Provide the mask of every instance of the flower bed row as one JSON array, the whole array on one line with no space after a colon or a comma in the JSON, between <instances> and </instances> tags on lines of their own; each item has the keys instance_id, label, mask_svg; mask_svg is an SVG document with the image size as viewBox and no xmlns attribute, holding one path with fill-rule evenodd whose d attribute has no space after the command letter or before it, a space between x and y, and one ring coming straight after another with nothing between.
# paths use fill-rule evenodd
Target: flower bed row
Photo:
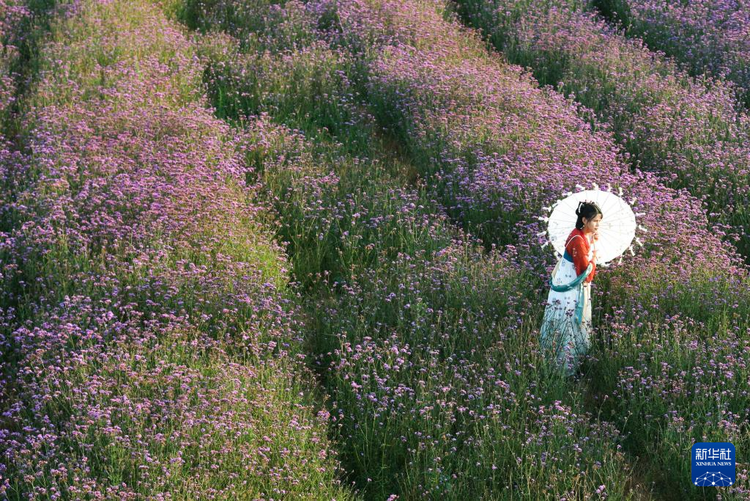
<instances>
[{"instance_id":1,"label":"flower bed row","mask_svg":"<svg viewBox=\"0 0 750 501\"><path fill-rule=\"evenodd\" d=\"M750 102L750 43L747 36L750 30L750 4L744 0L728 0L710 1L694 0L679 3L644 0L593 0L593 4L614 21L621 23L628 35L642 38L652 49L662 51L687 67L691 73L698 75L706 73L737 83L740 100L747 106Z\"/></svg>"},{"instance_id":2,"label":"flower bed row","mask_svg":"<svg viewBox=\"0 0 750 501\"><path fill-rule=\"evenodd\" d=\"M459 2L461 15L474 26L482 30L494 46L512 62L531 67L540 83L556 86L564 93L592 110L596 117L612 131L618 143L630 154L629 161L633 166L658 173L663 183L676 189L686 189L703 203L716 233L731 241L746 259L750 254L750 151L748 147L748 117L737 112L738 104L730 87L721 81L695 81L669 61L651 52L638 40L628 40L586 10L587 2L491 0L463 0Z\"/></svg>"},{"instance_id":3,"label":"flower bed row","mask_svg":"<svg viewBox=\"0 0 750 501\"><path fill-rule=\"evenodd\" d=\"M325 309L315 302L319 330L340 337L340 346L331 352L333 395L337 402L333 410L342 412L342 431L349 464L353 463L358 482L374 479L368 491L386 495L394 491L416 495L439 492L466 496L485 494L500 486L518 490L526 480L525 495L595 492L600 487L588 482L583 486L568 483L575 474L557 476L532 486L528 479L540 477L532 458L544 458L537 466L546 467L546 458L551 456L569 467L568 460L554 454L566 450L577 451L581 444L553 442L550 449L530 449L511 460L509 452L519 445L496 429L497 449L480 437L476 423L487 424L486 416L450 397L436 402L441 393L451 395L449 380L469 381L509 357L508 367L524 367L503 376L520 389L512 394L514 402L532 386L544 395L541 412L565 413L569 428L592 434L591 429L577 427L578 413L552 398L556 390L562 399L559 382L544 384L545 376L536 371L539 364L533 332L539 315L529 308L530 320L515 320L524 308L486 311L487 305L473 299L472 292L504 306L500 296L513 297L519 290L490 293L477 284L478 278L468 277L465 268L457 273L459 283L470 284L453 294L451 279L437 280L436 259L417 255L406 248L392 265L396 271L388 273L364 267L357 275L347 277L346 294ZM445 34L460 32L454 25L446 25L430 4L378 4L370 10L359 4L339 3L336 15L344 15L345 23L338 34L333 22L334 42L352 51L362 62L343 82L363 83L378 117L407 146L410 160L414 162L432 187L440 187L444 178L459 186L461 177L452 174L449 161L422 153L433 147L440 152L451 147L462 152L462 141L470 144L477 157L496 144L510 150L499 138L522 150L512 135L498 126L483 136L481 127L472 128L486 116L517 126L516 134L522 137L526 123L571 139L559 143L550 137L543 158L563 158L549 164L569 169L566 154L579 159L597 151L606 170L610 158L617 162L612 142L589 131L570 105L552 92L547 95L548 102L558 103L558 108L539 105L535 121L523 105L529 100L542 101L545 95L515 69L507 69L511 75L501 79L498 61L479 55ZM711 332L734 307L733 298L742 300L746 282L725 280L731 270L731 248L723 247L715 237L694 229L708 227L699 205L686 194L665 190L647 174L641 182L664 196L645 208L666 206L672 217L662 220L650 211L657 239L630 274L610 274L609 301L614 314L627 310L627 320L642 326L633 333L640 351L653 340L646 319L661 321L665 315L680 312L697 318L688 334L694 338L701 336L702 328ZM306 21L305 26L331 27L330 5L287 3L281 8L270 7L264 2L202 2L205 17L219 11L219 19L210 19L202 28L220 27L238 37L237 45L262 51L259 56L249 49L248 61L236 53L221 58L220 84L215 82L215 99L223 103L227 96L236 96L228 105L249 112L284 110L282 114L296 124L314 117L331 117L348 108L328 99L337 89L320 83L330 83L321 69L332 67L320 53L309 49L312 37L299 35L290 19L305 19L320 14L319 22ZM519 242L518 236L529 228L496 230L512 217L512 212L497 210L496 225L484 224L483 237L503 230L507 236L494 235L498 243L515 242L523 251L510 259L528 263L535 258L524 251L532 246ZM492 477L493 465L482 460L491 455L504 459L501 468L513 468L521 482L505 482ZM543 164L530 161L512 172L518 177L533 169L542 172L542 181L558 174ZM449 188L437 192L454 216L463 214ZM428 381L415 375L443 366L431 382L439 391L418 392ZM304 84L302 89L287 81L283 75L293 75L296 82L301 75L321 75ZM517 191L508 196L510 207L518 193L545 189L516 182ZM290 48L268 34L282 32L300 52L284 53ZM319 113L296 103L295 95L309 96L305 106L312 102L326 111ZM518 209L527 224L542 201L533 201L526 210ZM515 102L508 99L516 94L504 91L519 80L526 85ZM456 113L441 118L441 109L451 106L464 112L465 120L455 120ZM508 315L514 327L489 323L484 326L475 318L490 318L497 322ZM634 283L650 276L659 287L634 288ZM458 393L474 401L477 394L462 382ZM473 86L485 71L493 77L486 79L498 85ZM695 300L701 294L712 295L715 291L720 299L716 303ZM464 199L481 206L469 190L460 186L454 191L467 194ZM456 414L471 411L479 418L468 424ZM460 173L470 175L477 162L466 153L468 167ZM265 19L270 25L248 29L253 18ZM533 435L537 422L526 419L521 426ZM482 356L482 339L498 349ZM718 252L698 251L707 238ZM459 378L448 368L458 365L468 368ZM468 318L452 318L460 308L469 309ZM606 488L622 493L622 478ZM446 68L453 69L459 76L441 80ZM262 81L274 82L274 91L264 93ZM424 114L435 118L433 127L422 125ZM550 116L556 119L557 128L544 129ZM436 437L434 430L450 428L456 431ZM560 131L581 129L580 135L564 136ZM478 263L482 276L498 276ZM489 404L502 401L500 394L490 393ZM394 367L409 366L402 380ZM456 454L458 459L441 464L447 453ZM481 260L470 256L458 269ZM507 106L521 114L499 115ZM429 50L436 47L444 58L431 56ZM438 423L433 428L429 422L417 420L424 416ZM416 51L403 46L407 42L419 45ZM301 72L301 68L314 68L321 73ZM596 458L587 475L597 471ZM613 440L617 432L611 431L603 434ZM383 50L383 43L401 45ZM554 157L561 144L569 147ZM451 62L467 69L461 74ZM432 289L421 280L437 282ZM399 80L399 69L410 76ZM394 467L393 459L408 466ZM682 254L680 244L692 249ZM348 62L335 75L347 71ZM508 337L499 340L498 329ZM481 147L470 143L475 136ZM322 124L330 118L314 118ZM481 228L477 218L471 227ZM539 285L532 279L528 289ZM528 418L535 412L520 412ZM492 102L500 94L506 99ZM509 281L517 288L517 277ZM610 460L608 467L622 460ZM434 81L453 84L432 85ZM446 296L456 298L445 304ZM488 167L488 176L497 175ZM492 106L482 106L485 98ZM499 446L511 440L504 450ZM445 48L445 43L456 45L452 48ZM553 435L563 441L562 433ZM519 360L531 360L527 366ZM471 218L461 217L471 225ZM319 91L310 95L310 88Z\"/></svg>"},{"instance_id":4,"label":"flower bed row","mask_svg":"<svg viewBox=\"0 0 750 501\"><path fill-rule=\"evenodd\" d=\"M544 93L529 84L523 93L505 82L521 82L523 77L503 78L498 64L477 64L484 60L476 42L462 42L434 10L435 3L377 3L375 7L353 2L339 2L343 36L362 46L373 41L385 44L385 50L364 49L365 57L371 57L368 91L382 122L393 126L404 142L418 154L433 153L424 163L426 169L439 169L437 178L465 197L458 200L462 207L486 208L484 193L503 193L515 189L507 199L519 201L549 186L563 191L558 181L566 176L622 186L626 193L637 194L636 210L644 213L641 220L650 230L648 238L654 245L629 262L628 269L600 274L599 283L607 293L597 298L605 304L602 325L633 325L621 342L624 329L603 329L595 357L612 363L593 366L591 383L599 398L613 397L613 390L625 377L625 369L641 359L659 365L660 327L668 318L685 317L691 322L682 334L681 342L666 350L666 362L678 372L702 362L699 357L681 357L680 347L712 338L731 344L747 331L749 313L747 272L741 266L729 273L731 260L709 265L718 255L732 256L732 248L718 243L717 232L708 224L699 204L685 192L670 191L649 175L609 179L607 169L573 170L569 157L565 162L527 162L505 174L496 164L484 169L482 154L499 144L516 159L529 143L535 146L533 153L545 154L544 142L528 140L529 130L542 129L563 114L564 105L540 107L536 114L529 104ZM663 403L652 393L650 417L639 422L629 421L626 407L630 400L616 399L624 404L609 415L630 435L631 451L645 456L645 443L661 455L649 470L656 471L664 464L676 464L664 485L674 490L683 470L677 463L665 463L679 450L673 436L662 432L673 414L694 424L692 431L695 439L712 433L710 404L714 391L688 405L670 399L668 417L652 411ZM743 384L734 396L724 394L722 409L736 414L738 423L747 417L747 393ZM745 444L745 430L728 426L713 435ZM566 153L580 144L549 140L558 149L548 156ZM594 151L596 142L612 145L598 133L591 133L585 144ZM747 485L744 481L731 493L739 498L746 494ZM504 127L492 129L484 124L497 116ZM520 103L528 106L516 115L507 112ZM542 201L533 201L518 212L525 214ZM696 492L679 489L682 494L695 497ZM454 188L463 182L472 189ZM536 176L524 183L526 173Z\"/></svg>"},{"instance_id":5,"label":"flower bed row","mask_svg":"<svg viewBox=\"0 0 750 501\"><path fill-rule=\"evenodd\" d=\"M540 313L536 298L538 284L517 254L493 252L487 255L454 229L430 195L438 195L434 188L412 191L397 185L404 182L399 160L381 150L385 142L374 132L367 111L358 110L363 97L357 61L345 47L324 45L331 5L287 2L280 8L262 1L188 2L189 24L206 31L221 30L208 36L207 81L219 113L234 121L246 114L268 113L261 121L249 116L241 120L264 146L248 152L274 195L290 257L299 273L323 275L336 282L332 297L314 288L307 295L311 343L320 356L318 369L332 398L331 413L338 426L344 464L352 470L354 483L370 497L402 496L406 498L443 495L455 500L502 495L541 497L587 494L628 498L629 471L617 448L618 432L581 411L581 396L570 383L545 369L533 331ZM323 128L333 132L334 150L360 153L357 161L322 146ZM269 125L270 120L302 128L293 134ZM301 134L319 141L303 140Z\"/></svg>"},{"instance_id":6,"label":"flower bed row","mask_svg":"<svg viewBox=\"0 0 750 501\"><path fill-rule=\"evenodd\" d=\"M747 272L739 266L731 245L721 242L716 230L712 232L699 202L684 191L667 189L648 173L629 174L610 135L592 130L576 113L576 108L549 89L539 89L529 76L484 52L481 42L454 24L443 21L443 13L430 2L416 2L412 5L380 3L378 8L347 2L338 4L343 42L359 47L369 40L382 41L363 56L368 63L367 89L375 114L405 145L429 185L437 186L448 211L460 215L470 228L491 243L516 245L522 258L533 265L549 260L539 249L544 239L536 235L545 227L537 218L543 208L580 184L623 190L648 233L638 233L646 244L626 267L613 268L611 292L627 290L634 307L642 308L644 297L630 291L627 285L639 282L642 269L679 288L694 281L703 283L706 275L730 281L732 276L747 277ZM663 309L651 310L658 321L671 310L666 302ZM693 311L695 320L707 320L714 313Z\"/></svg>"},{"instance_id":7,"label":"flower bed row","mask_svg":"<svg viewBox=\"0 0 750 501\"><path fill-rule=\"evenodd\" d=\"M337 461L326 437L327 418L312 398L308 373L298 361L299 333L287 292L287 262L271 235L272 212L257 199L259 188L248 184L240 141L227 126L209 115L201 93L201 71L191 41L154 6L146 2L74 2L67 17L53 21L51 39L40 47L38 83L29 91L20 134L25 149L2 164L7 227L0 245L2 269L4 381L3 424L0 434L0 492L8 499L156 499L197 497L212 499L308 497L349 498L337 479Z\"/></svg>"},{"instance_id":8,"label":"flower bed row","mask_svg":"<svg viewBox=\"0 0 750 501\"><path fill-rule=\"evenodd\" d=\"M592 390L604 403L605 414L629 434L628 449L639 456L655 458L647 467L647 477L665 486L662 494L679 492L680 498L693 498L705 495L676 480L688 474L681 453L695 441L727 440L746 445L749 436L741 423L747 419L748 399L747 382L734 376L743 373L745 361L742 339L748 335L748 301L733 298L746 296L747 279L741 279L724 292L711 265L704 270L705 280L714 284L706 288L697 281L676 286L651 264L644 263L632 280L612 282L606 301L613 309L602 324L601 355L593 366ZM544 83L564 82L563 90L568 89L612 124L629 150L640 153L641 161L652 143L663 149L685 147L681 141L665 141L664 133L727 138L715 151L707 147L715 142L695 146L706 157L732 151L742 159L741 147L730 135L742 130L742 116L734 129L726 126L738 122L730 95L720 89L709 92L692 83L685 91L686 79L678 80L674 71L656 71L670 67L638 46L623 41L590 17L556 3L462 2L472 19L487 32L510 60L531 64ZM697 304L725 304L712 312L709 324L700 325ZM747 495L746 470L737 486L726 494L739 500ZM667 117L676 111L691 120L651 121L657 117ZM697 106L690 96L704 96L703 105ZM714 171L707 169L701 171L704 180ZM650 317L655 310L668 316ZM735 187L745 188L735 175ZM690 178L700 187L700 176ZM713 377L702 377L703 371L710 372ZM703 259L696 253L694 264ZM660 465L671 465L665 473ZM676 99L680 107L670 107ZM653 302L642 301L650 296Z\"/></svg>"}]
</instances>

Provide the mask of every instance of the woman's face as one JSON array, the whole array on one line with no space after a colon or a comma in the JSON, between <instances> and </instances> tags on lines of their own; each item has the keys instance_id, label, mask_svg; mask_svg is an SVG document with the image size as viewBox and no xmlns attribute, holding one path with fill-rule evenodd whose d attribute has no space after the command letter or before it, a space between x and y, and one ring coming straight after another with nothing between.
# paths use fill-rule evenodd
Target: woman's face
<instances>
[{"instance_id":1,"label":"woman's face","mask_svg":"<svg viewBox=\"0 0 750 501\"><path fill-rule=\"evenodd\" d=\"M602 219L602 214L597 214L594 218L590 219L590 220L584 217L582 218L584 225L583 229L584 233L596 233L598 230L600 222Z\"/></svg>"}]
</instances>

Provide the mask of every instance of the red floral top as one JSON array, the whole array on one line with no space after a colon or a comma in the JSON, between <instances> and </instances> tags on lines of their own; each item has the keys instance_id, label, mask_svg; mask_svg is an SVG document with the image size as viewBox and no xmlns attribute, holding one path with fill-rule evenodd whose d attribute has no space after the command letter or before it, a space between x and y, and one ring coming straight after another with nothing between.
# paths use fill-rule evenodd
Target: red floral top
<instances>
[{"instance_id":1,"label":"red floral top","mask_svg":"<svg viewBox=\"0 0 750 501\"><path fill-rule=\"evenodd\" d=\"M590 262L588 258L590 247L588 238L584 235L583 230L574 229L568 237L565 248L568 253L573 258L573 262L577 275L583 274ZM583 283L590 283L594 278L596 271L596 264L591 260L593 266L592 271Z\"/></svg>"}]
</instances>

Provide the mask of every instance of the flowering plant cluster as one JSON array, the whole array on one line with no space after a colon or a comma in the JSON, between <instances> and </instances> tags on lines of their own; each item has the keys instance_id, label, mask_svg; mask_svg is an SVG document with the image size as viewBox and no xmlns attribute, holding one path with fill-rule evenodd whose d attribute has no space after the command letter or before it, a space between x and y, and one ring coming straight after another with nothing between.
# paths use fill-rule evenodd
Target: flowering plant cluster
<instances>
[{"instance_id":1,"label":"flowering plant cluster","mask_svg":"<svg viewBox=\"0 0 750 501\"><path fill-rule=\"evenodd\" d=\"M201 68L191 40L155 6L147 2L80 2L52 23L49 36L36 55L37 80L25 98L17 151L4 150L2 166L3 224L0 243L2 270L2 429L0 435L0 496L15 499L161 499L199 496L206 499L253 498L274 499L317 492L324 497L347 497L338 485L335 454L328 446L326 413L319 413L310 391L309 374L299 362L300 345L295 310L287 294L287 261L272 234L273 212L257 198L261 187L247 183L241 143L231 128L211 115L201 94Z\"/></svg>"},{"instance_id":2,"label":"flowering plant cluster","mask_svg":"<svg viewBox=\"0 0 750 501\"><path fill-rule=\"evenodd\" d=\"M15 101L16 87L16 78L15 63L19 58L19 45L23 43L21 39L23 31L21 28L29 17L29 11L25 5L11 1L0 1L0 116L6 113Z\"/></svg>"},{"instance_id":3,"label":"flowering plant cluster","mask_svg":"<svg viewBox=\"0 0 750 501\"><path fill-rule=\"evenodd\" d=\"M540 83L555 86L563 93L590 109L627 153L632 168L656 172L664 185L677 189L686 189L704 205L708 216L717 233L734 245L747 261L750 254L750 160L748 119L729 84L708 78L694 79L660 54L651 52L641 39L629 39L587 10L589 2L548 0L521 1L511 0L460 0L460 10L463 18L484 32L493 45L512 62L530 67ZM681 30L669 30L670 36Z\"/></svg>"},{"instance_id":4,"label":"flowering plant cluster","mask_svg":"<svg viewBox=\"0 0 750 501\"><path fill-rule=\"evenodd\" d=\"M630 160L655 172L662 183L685 188L702 199L712 224L703 231L722 236L728 231L740 252L747 257L747 166L746 115L740 111L730 86L721 81L693 80L658 54L652 53L639 40L628 40L586 10L586 2L555 2L461 1L462 16L481 29L510 60L530 66L541 82L552 84L589 108L610 127L618 143L631 153ZM602 342L594 377L596 391L624 433L631 433L630 445L635 452L654 446L665 464L676 464L670 478L686 474L677 452L694 442L709 438L744 442L746 435L730 425L719 425L714 416L745 416L748 392L742 387L728 394L723 388L744 363L741 357L716 373L716 381L699 378L693 367L715 364L732 345L739 353L748 328L747 301L734 299L746 296L747 278L729 278L714 292L708 291L719 283L715 269L707 265L696 279L674 286L649 261L642 262L637 274L627 278L603 275L599 284L609 288L605 300L615 307L604 314L603 323L610 341ZM688 403L679 391L670 391L677 379L682 388L701 388ZM746 471L732 494L740 499L747 494ZM675 480L671 486L687 499L697 494ZM678 336L665 338L663 332L672 330L674 321L680 326ZM630 378L633 370L648 371L648 378ZM675 433L674 423L684 423L683 434ZM656 318L649 314L653 307L661 314ZM712 410L718 396L718 411ZM696 253L694 264L701 262Z\"/></svg>"},{"instance_id":5,"label":"flowering plant cluster","mask_svg":"<svg viewBox=\"0 0 750 501\"><path fill-rule=\"evenodd\" d=\"M532 64L533 75L488 50L478 34L462 26L444 0L171 0L167 2L77 0L54 12L44 43L27 45L34 83L20 93L11 69L14 122L0 150L0 365L0 495L13 499L309 499L400 498L637 499L660 493L652 479L685 498L693 496L679 452L696 440L747 443L750 286L746 267L724 230L742 232L743 168L724 160L743 157L744 117L735 113L731 90L720 82L708 89L590 16L585 2L460 2L459 12L480 25L510 60ZM599 188L621 193L637 213L642 247L596 277L594 346L578 377L567 379L546 362L538 338L553 257L543 245L544 210L570 190ZM626 63L610 70L639 84L629 91L608 81L604 44L621 52ZM739 469L737 484L721 494L732 499L747 497L748 471ZM20 21L1 24L6 46L31 12L20 8ZM729 226L705 208L718 203L730 209ZM563 93L537 83L558 82Z\"/></svg>"},{"instance_id":6,"label":"flowering plant cluster","mask_svg":"<svg viewBox=\"0 0 750 501\"><path fill-rule=\"evenodd\" d=\"M619 433L608 425L593 425L578 401L564 404L558 396L567 382L553 377L547 382L533 382L534 375L552 376L540 369L509 372L505 377L487 380L483 372L510 356L504 372L522 358L535 368L544 365L529 329L535 315L529 313L529 323L505 320L525 311L535 311L537 283L510 251L487 254L451 223L432 195L444 201L430 183L419 182L416 191L402 186L413 174L395 169L402 162L383 154L380 148L359 149L361 144L381 145L367 112L357 64L339 64L356 56L335 40L329 49L322 42L337 34L321 28L320 40L282 49L266 34L277 30L271 27L248 34L241 14L264 18L273 6L247 2L200 3L199 17L188 22L208 31L221 25L223 34L210 33L208 40L207 83L215 104L231 119L243 112L263 115L241 119L246 131L253 139L246 153L269 189L282 222L280 231L296 271L332 281L335 294L323 296L314 288L307 293L311 342L318 352L317 369L333 401L330 406L345 466L352 471L354 483L376 497L450 494L456 498L503 492L532 496L589 492L598 496L625 492L629 472L617 445ZM303 6L289 1L277 19L307 19L305 15L288 12ZM322 129L334 131L336 144L325 146ZM260 54L243 37L265 41ZM498 399L517 411L506 414L492 401ZM305 12L329 13L327 9L307 3ZM367 157L349 158L345 151L367 152ZM349 129L328 122L337 115ZM521 395L531 391L536 396L526 403ZM537 437L533 445L524 446L531 434ZM287 130L286 124L302 128L298 133ZM459 374L451 367L464 364ZM512 430L529 430L522 436Z\"/></svg>"},{"instance_id":7,"label":"flowering plant cluster","mask_svg":"<svg viewBox=\"0 0 750 501\"><path fill-rule=\"evenodd\" d=\"M662 2L647 0L609 0L602 2L593 2L608 15L622 24L629 36L642 38L651 49L662 51L684 65L691 73L699 75L705 73L726 79L737 84L739 97L745 105L750 104L750 41L748 37L750 30L750 4L745 0L721 0L717 1L695 0L684 2Z\"/></svg>"},{"instance_id":8,"label":"flowering plant cluster","mask_svg":"<svg viewBox=\"0 0 750 501\"><path fill-rule=\"evenodd\" d=\"M609 423L588 424L582 396L563 402L556 397L572 387L544 372L536 343L542 281L533 273L549 261L538 252L539 211L581 180L593 180L602 187L622 188L649 230L646 247L625 266L601 275L605 324L633 326L611 331L594 356L612 359L611 376L633 357L644 357L659 338L652 327L668 314L692 317L685 337L693 342L713 329L741 329L747 305L747 277L731 245L711 230L701 202L686 192L668 189L656 175L630 171L613 138L583 110L549 89L540 89L527 74L486 53L480 40L447 18L443 2L286 2L282 8L265 2L200 2L198 26L207 31L219 26L239 51L217 54L222 66L209 62L209 92L229 115L267 113L270 119L301 128L305 135L319 139L320 127L333 132L341 148L355 150L371 132L369 112L354 113L362 102L386 133L398 139L420 179L456 222L506 251L489 259L454 244L437 252L411 243L423 224L408 225L392 245L397 254L352 255L353 273L338 273L337 293L321 302L314 294L309 300L322 377L334 401L330 409L340 430L342 457L360 485L377 494L480 496L505 487L520 496L605 496L612 492L627 497L627 468L598 477L601 466L621 468L624 457L610 446L622 437ZM263 125L270 147L250 153L263 167L268 186L278 186L279 213L308 213L306 220L325 224L316 234L331 245L314 246L323 275L331 256L343 255L339 243L356 234L365 247L373 243L339 207L362 214L374 186L356 191L362 168L379 183L391 183L371 162L340 162L310 171L303 140L289 150L289 137ZM609 340L635 339L633 350L618 357ZM536 416L548 414L566 428L554 431ZM299 19L299 31L320 30L315 40L295 33L291 19ZM269 23L249 31L243 16L262 18ZM288 174L309 188L286 191ZM613 379L601 378L600 390L615 393ZM291 45L276 44L280 22ZM524 429L525 445L519 444L511 429ZM310 246L298 238L292 257ZM638 428L627 427L631 444L638 439ZM347 119L346 127L331 125L338 115ZM504 418L491 423L489 408ZM370 221L384 217L369 208ZM560 466L545 474L548 460ZM292 226L300 219L292 215L284 224ZM486 457L503 457L500 463L486 462ZM583 484L572 484L570 478L587 478ZM503 410L493 405L509 397ZM659 436L660 420L650 430ZM326 71L335 60L336 74Z\"/></svg>"}]
</instances>

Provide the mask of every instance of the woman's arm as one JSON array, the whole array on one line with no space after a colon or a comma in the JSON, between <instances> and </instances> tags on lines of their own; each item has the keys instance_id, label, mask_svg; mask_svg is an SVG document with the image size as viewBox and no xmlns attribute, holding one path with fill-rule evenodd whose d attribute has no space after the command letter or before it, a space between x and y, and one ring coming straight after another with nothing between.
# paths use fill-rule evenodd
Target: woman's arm
<instances>
[{"instance_id":1,"label":"woman's arm","mask_svg":"<svg viewBox=\"0 0 750 501\"><path fill-rule=\"evenodd\" d=\"M596 271L596 266L593 260L589 261L587 249L583 239L583 237L578 236L571 239L566 249L573 259L574 266L576 270L576 274L579 275L583 273L591 262L592 266L592 271L589 276L585 279L584 283L588 283L592 281Z\"/></svg>"}]
</instances>

